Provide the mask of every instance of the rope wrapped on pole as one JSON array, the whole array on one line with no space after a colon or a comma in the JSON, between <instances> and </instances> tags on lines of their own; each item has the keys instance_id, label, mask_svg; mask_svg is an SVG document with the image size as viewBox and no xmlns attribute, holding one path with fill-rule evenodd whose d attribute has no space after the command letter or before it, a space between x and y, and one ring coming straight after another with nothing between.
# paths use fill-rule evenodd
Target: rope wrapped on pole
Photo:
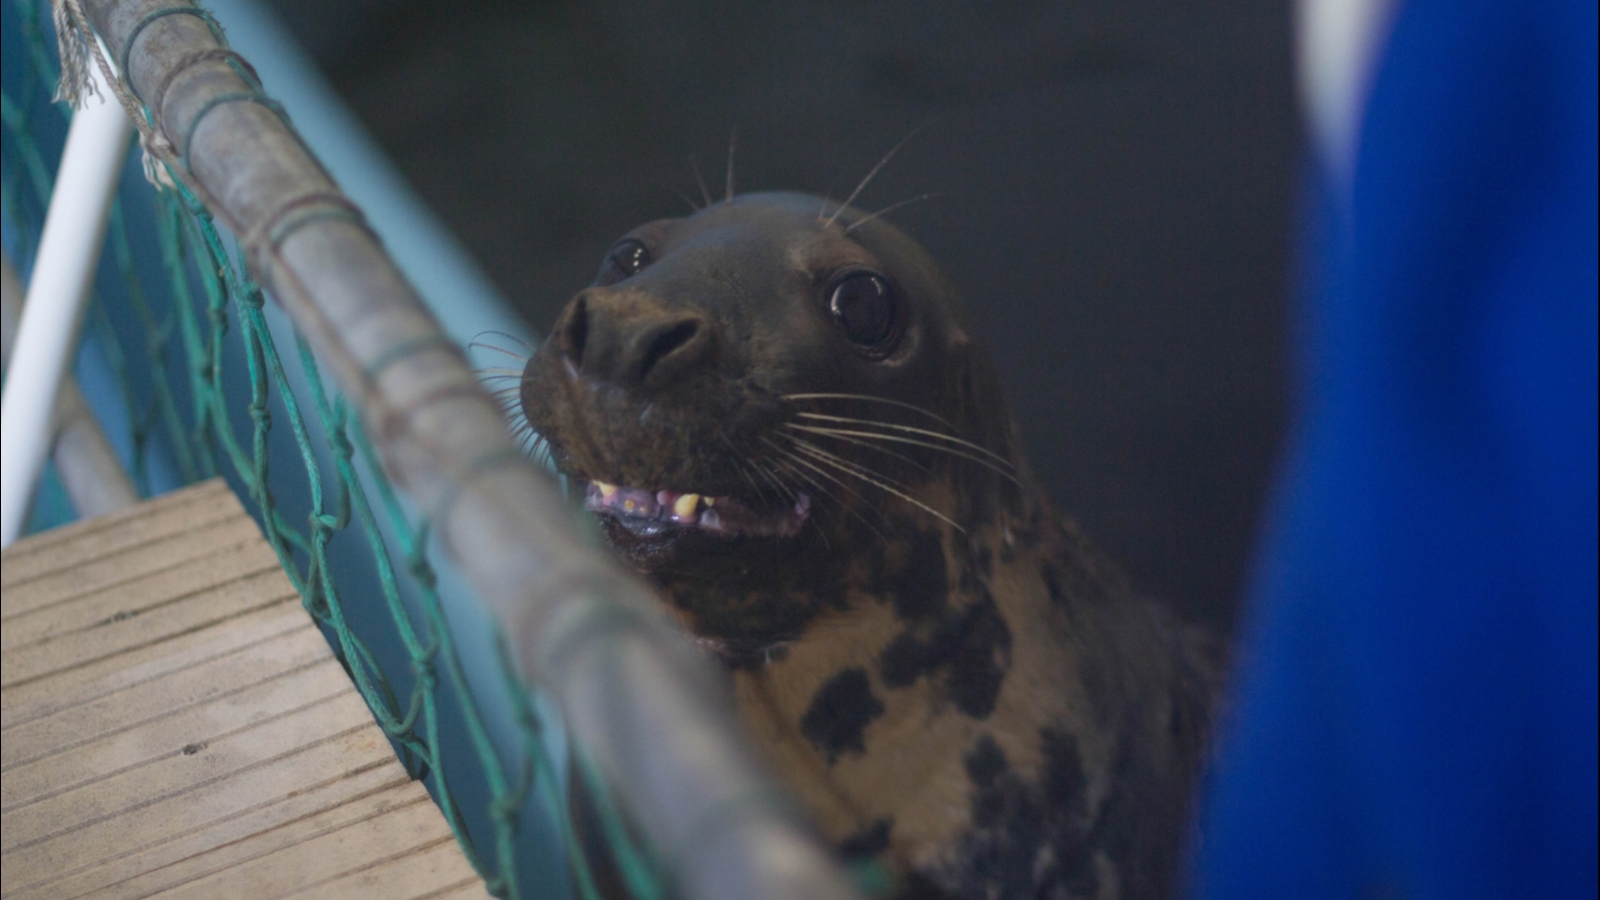
<instances>
[{"instance_id":1,"label":"rope wrapped on pole","mask_svg":"<svg viewBox=\"0 0 1600 900\"><path fill-rule=\"evenodd\" d=\"M388 477L424 510L439 541L499 621L525 678L558 702L572 736L613 786L661 861L677 895L687 898L846 898L857 894L742 741L721 678L665 615L646 585L621 569L577 526L576 513L545 474L519 452L495 403L350 202L293 131L286 113L266 96L247 61L227 47L217 23L203 9L169 0L55 0L99 35L124 77L112 89L127 108L158 174L175 177L233 232L253 269L311 344L374 438ZM90 45L91 65L109 66Z\"/></svg>"}]
</instances>

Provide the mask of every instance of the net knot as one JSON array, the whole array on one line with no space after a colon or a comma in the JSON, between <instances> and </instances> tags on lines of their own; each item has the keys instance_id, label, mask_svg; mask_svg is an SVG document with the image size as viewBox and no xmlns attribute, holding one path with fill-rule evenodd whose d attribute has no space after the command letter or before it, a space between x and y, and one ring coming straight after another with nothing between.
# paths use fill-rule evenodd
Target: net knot
<instances>
[{"instance_id":1,"label":"net knot","mask_svg":"<svg viewBox=\"0 0 1600 900\"><path fill-rule=\"evenodd\" d=\"M523 797L517 794L507 794L496 797L489 805L489 814L493 820L512 828L516 827L519 816L519 808Z\"/></svg>"},{"instance_id":2,"label":"net knot","mask_svg":"<svg viewBox=\"0 0 1600 900\"><path fill-rule=\"evenodd\" d=\"M328 429L329 442L335 457L340 460L348 460L353 457L354 449L353 445L345 433L343 426L343 416L341 412L336 418L334 423L337 427Z\"/></svg>"},{"instance_id":3,"label":"net knot","mask_svg":"<svg viewBox=\"0 0 1600 900\"><path fill-rule=\"evenodd\" d=\"M440 642L436 639L411 659L410 667L418 682L419 689L431 694L437 686L438 680L436 661L440 646Z\"/></svg>"}]
</instances>

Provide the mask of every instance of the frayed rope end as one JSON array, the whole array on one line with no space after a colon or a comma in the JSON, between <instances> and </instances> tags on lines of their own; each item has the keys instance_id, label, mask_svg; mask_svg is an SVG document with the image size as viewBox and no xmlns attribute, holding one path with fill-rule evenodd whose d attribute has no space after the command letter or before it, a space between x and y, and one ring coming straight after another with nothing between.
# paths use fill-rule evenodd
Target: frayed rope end
<instances>
[{"instance_id":1,"label":"frayed rope end","mask_svg":"<svg viewBox=\"0 0 1600 900\"><path fill-rule=\"evenodd\" d=\"M75 109L81 108L89 96L100 97L100 92L89 70L92 36L84 23L80 10L74 8L77 0L52 0L54 28L57 36L58 52L61 64L61 76L53 100L66 103Z\"/></svg>"}]
</instances>

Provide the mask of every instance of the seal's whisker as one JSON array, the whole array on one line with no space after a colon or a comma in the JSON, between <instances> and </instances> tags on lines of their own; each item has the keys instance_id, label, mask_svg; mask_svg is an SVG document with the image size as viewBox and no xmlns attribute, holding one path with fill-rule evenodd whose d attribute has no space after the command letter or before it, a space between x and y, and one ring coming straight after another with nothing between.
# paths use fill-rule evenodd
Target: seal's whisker
<instances>
[{"instance_id":1,"label":"seal's whisker","mask_svg":"<svg viewBox=\"0 0 1600 900\"><path fill-rule=\"evenodd\" d=\"M797 503L799 499L799 492L791 485L785 482L779 474L768 467L753 463L756 467L756 472L774 486L779 497L791 503Z\"/></svg>"},{"instance_id":2,"label":"seal's whisker","mask_svg":"<svg viewBox=\"0 0 1600 900\"><path fill-rule=\"evenodd\" d=\"M798 498L794 491L760 466L758 462L752 459L741 459L743 455L734 443L724 433L718 435L732 453L731 459L741 467L741 472L751 484L755 491L755 496L767 495L768 491L760 487L749 475L745 468L747 462L755 471L760 476L776 489L778 496L787 498L789 502L797 502Z\"/></svg>"},{"instance_id":3,"label":"seal's whisker","mask_svg":"<svg viewBox=\"0 0 1600 900\"><path fill-rule=\"evenodd\" d=\"M776 486L780 495L788 498L791 503L799 503L799 492L787 485L777 473L755 461L750 460L758 474ZM808 516L806 520L817 532L825 547L831 550L832 544L826 531L815 517ZM835 497L810 480L806 479L813 487L819 491L819 495L841 506ZM780 460L771 461L778 465L783 465L792 472L792 469ZM817 503L816 508L820 510L825 508L825 504Z\"/></svg>"},{"instance_id":4,"label":"seal's whisker","mask_svg":"<svg viewBox=\"0 0 1600 900\"><path fill-rule=\"evenodd\" d=\"M774 460L798 477L804 479L841 509L852 514L877 535L885 544L889 543L888 537L860 512L842 501L836 495L802 472L794 468L790 463L798 464L827 479L857 498L870 509L874 508L861 493L831 474L766 438L762 438L788 462Z\"/></svg>"},{"instance_id":5,"label":"seal's whisker","mask_svg":"<svg viewBox=\"0 0 1600 900\"><path fill-rule=\"evenodd\" d=\"M728 152L726 172L726 195L725 200L730 201L734 198L735 193L734 188L735 181L734 176L734 165L737 135L737 126L731 128Z\"/></svg>"},{"instance_id":6,"label":"seal's whisker","mask_svg":"<svg viewBox=\"0 0 1600 900\"><path fill-rule=\"evenodd\" d=\"M525 454L535 462L553 468L555 467L554 457L548 439L534 430L531 424L524 422L518 442Z\"/></svg>"},{"instance_id":7,"label":"seal's whisker","mask_svg":"<svg viewBox=\"0 0 1600 900\"><path fill-rule=\"evenodd\" d=\"M789 485L775 472L753 459L748 461L756 473L775 488L778 496L785 498L790 503L799 503L800 492ZM815 528L824 545L831 550L832 545L825 530L813 517L807 517L807 521ZM762 490L746 475L747 480L751 480L752 486L757 488L755 495L759 496L767 492ZM732 442L722 435L724 442L734 449ZM822 492L828 499L838 501L830 495ZM780 460L774 460L775 463L782 464ZM817 508L821 509L823 505L819 504ZM817 487L813 481L812 486Z\"/></svg>"},{"instance_id":8,"label":"seal's whisker","mask_svg":"<svg viewBox=\"0 0 1600 900\"><path fill-rule=\"evenodd\" d=\"M909 140L926 127L926 123L914 129L893 146L877 164L871 169L852 193L844 200L826 223L832 226L844 209L848 207L873 179L878 173L897 153Z\"/></svg>"},{"instance_id":9,"label":"seal's whisker","mask_svg":"<svg viewBox=\"0 0 1600 900\"><path fill-rule=\"evenodd\" d=\"M953 435L892 423L811 413L798 413L797 415L808 419L837 422L845 424L882 428L947 441L960 447L967 448L980 454L1005 470L1014 470L1014 466L1006 459L982 446ZM889 439L893 436L875 432L861 432L845 430L849 434L865 437L875 437L881 439ZM797 428L812 428L820 426L809 426L796 423ZM956 452L951 448L943 448L951 452ZM826 430L843 430L829 428Z\"/></svg>"},{"instance_id":10,"label":"seal's whisker","mask_svg":"<svg viewBox=\"0 0 1600 900\"><path fill-rule=\"evenodd\" d=\"M933 476L932 472L928 467L906 455L870 442L857 439L838 434L828 435L836 440L867 449L893 457L907 464L928 475ZM804 426L798 426L793 423L781 423L780 427L793 430ZM811 433L816 433L817 429L811 429Z\"/></svg>"},{"instance_id":11,"label":"seal's whisker","mask_svg":"<svg viewBox=\"0 0 1600 900\"><path fill-rule=\"evenodd\" d=\"M851 460L825 449L813 442L790 434L783 436L799 448L806 451L814 457L824 458L838 465L848 467L853 471L862 473L880 479L887 484L901 490L910 491L912 487L864 464Z\"/></svg>"},{"instance_id":12,"label":"seal's whisker","mask_svg":"<svg viewBox=\"0 0 1600 900\"><path fill-rule=\"evenodd\" d=\"M924 503L855 465L810 445L797 445L797 449L806 452L819 462L830 465L842 472L849 474L902 499L924 510L964 534L967 530L953 520Z\"/></svg>"},{"instance_id":13,"label":"seal's whisker","mask_svg":"<svg viewBox=\"0 0 1600 900\"><path fill-rule=\"evenodd\" d=\"M890 422L829 414L805 412L797 412L797 417L820 421L833 422L849 425L881 428L928 437L951 442L969 448L990 458L1000 464L1010 466L1009 461L990 450L957 435Z\"/></svg>"},{"instance_id":14,"label":"seal's whisker","mask_svg":"<svg viewBox=\"0 0 1600 900\"><path fill-rule=\"evenodd\" d=\"M869 401L898 407L913 411L933 419L954 431L958 430L948 420L926 409L915 405L873 395L844 393L795 393L782 395L780 399L787 400L830 399Z\"/></svg>"},{"instance_id":15,"label":"seal's whisker","mask_svg":"<svg viewBox=\"0 0 1600 900\"><path fill-rule=\"evenodd\" d=\"M787 502L794 503L798 502L798 493L774 473L755 460L751 460L750 464L758 476L762 478L780 498L785 498ZM752 479L752 485L757 488L756 495L761 496L769 493L768 489L761 489Z\"/></svg>"},{"instance_id":16,"label":"seal's whisker","mask_svg":"<svg viewBox=\"0 0 1600 900\"><path fill-rule=\"evenodd\" d=\"M847 506L839 501L837 497L804 473L796 470L785 461L773 459L774 466L781 466L785 472L803 480L814 490L818 492L819 498L824 498L832 502L834 506L849 511ZM814 527L825 546L831 550L832 545L827 532L817 520L815 516L808 516L806 521ZM819 511L826 510L831 517L837 522L837 513L827 505L819 502L814 505L814 509Z\"/></svg>"},{"instance_id":17,"label":"seal's whisker","mask_svg":"<svg viewBox=\"0 0 1600 900\"><path fill-rule=\"evenodd\" d=\"M699 169L696 156L692 154L688 156L688 160L703 198L704 206L709 207L714 203L700 169Z\"/></svg>"},{"instance_id":18,"label":"seal's whisker","mask_svg":"<svg viewBox=\"0 0 1600 900\"><path fill-rule=\"evenodd\" d=\"M1014 474L987 459L964 452L957 448L923 441L913 438L890 434L808 426L790 423L787 427L811 433L839 438L848 435L916 446L964 459L988 469L1020 487L1021 483Z\"/></svg>"},{"instance_id":19,"label":"seal's whisker","mask_svg":"<svg viewBox=\"0 0 1600 900\"><path fill-rule=\"evenodd\" d=\"M490 349L503 349L483 342L482 339L486 334L507 339L531 352L532 348L530 344L522 338L508 332L494 329L487 329L476 334L473 341L469 346L480 345Z\"/></svg>"},{"instance_id":20,"label":"seal's whisker","mask_svg":"<svg viewBox=\"0 0 1600 900\"><path fill-rule=\"evenodd\" d=\"M520 353L510 349L478 341L473 341L467 345L469 349L480 349L504 355L518 361L519 365L525 365L531 354L527 353Z\"/></svg>"},{"instance_id":21,"label":"seal's whisker","mask_svg":"<svg viewBox=\"0 0 1600 900\"><path fill-rule=\"evenodd\" d=\"M923 194L892 204L848 225L844 230L846 235L855 229L865 224L905 206L924 200L954 196L951 192L932 192Z\"/></svg>"},{"instance_id":22,"label":"seal's whisker","mask_svg":"<svg viewBox=\"0 0 1600 900\"><path fill-rule=\"evenodd\" d=\"M794 477L804 480L821 497L828 499L829 503L818 503L815 507L818 512L825 512L833 522L835 528L841 528L850 516L856 519L886 545L890 543L883 530L878 527L858 509L840 499L837 494L794 465L794 461L774 461ZM809 518L826 546L832 547L827 531L814 515Z\"/></svg>"},{"instance_id":23,"label":"seal's whisker","mask_svg":"<svg viewBox=\"0 0 1600 900\"><path fill-rule=\"evenodd\" d=\"M742 478L752 487L752 496L760 496L763 492L759 485L751 475L747 463L736 456L729 459L738 469Z\"/></svg>"}]
</instances>

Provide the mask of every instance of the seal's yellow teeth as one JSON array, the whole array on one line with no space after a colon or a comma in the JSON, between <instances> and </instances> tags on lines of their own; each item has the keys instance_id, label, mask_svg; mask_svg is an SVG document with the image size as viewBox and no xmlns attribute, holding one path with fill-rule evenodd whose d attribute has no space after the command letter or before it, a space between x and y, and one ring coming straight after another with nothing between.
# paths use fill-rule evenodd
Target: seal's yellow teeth
<instances>
[{"instance_id":1,"label":"seal's yellow teeth","mask_svg":"<svg viewBox=\"0 0 1600 900\"><path fill-rule=\"evenodd\" d=\"M798 494L792 507L774 508L770 502L751 504L729 496L715 497L697 493L680 494L667 489L637 488L591 480L586 488L585 506L589 510L610 515L624 527L638 533L659 533L669 526L699 531L727 537L793 537L809 515L810 497Z\"/></svg>"}]
</instances>

